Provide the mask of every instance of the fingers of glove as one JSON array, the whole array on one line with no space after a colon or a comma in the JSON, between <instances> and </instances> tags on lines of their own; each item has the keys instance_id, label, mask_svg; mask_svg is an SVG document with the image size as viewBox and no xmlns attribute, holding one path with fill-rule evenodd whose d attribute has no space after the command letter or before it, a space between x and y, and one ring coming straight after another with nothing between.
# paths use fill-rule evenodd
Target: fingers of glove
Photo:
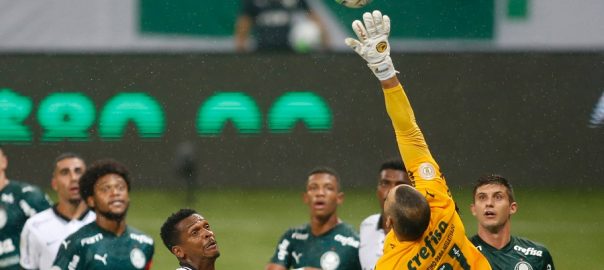
<instances>
[{"instance_id":1,"label":"fingers of glove","mask_svg":"<svg viewBox=\"0 0 604 270\"><path fill-rule=\"evenodd\" d=\"M374 24L375 22L375 26L377 33L378 34L385 34L384 31L383 18L381 12L377 10L376 10L372 13Z\"/></svg>"},{"instance_id":2,"label":"fingers of glove","mask_svg":"<svg viewBox=\"0 0 604 270\"><path fill-rule=\"evenodd\" d=\"M367 12L363 14L363 19L368 35L369 39L378 35L376 27L374 20L374 18L372 14L368 12Z\"/></svg>"},{"instance_id":3,"label":"fingers of glove","mask_svg":"<svg viewBox=\"0 0 604 270\"><path fill-rule=\"evenodd\" d=\"M391 28L391 25L389 16L385 15L384 14L382 21L383 21L383 25L384 33L388 36L390 32Z\"/></svg>"},{"instance_id":4,"label":"fingers of glove","mask_svg":"<svg viewBox=\"0 0 604 270\"><path fill-rule=\"evenodd\" d=\"M363 23L358 20L355 20L352 24L353 31L354 31L358 38L360 42L364 42L368 38L367 33L367 31L364 26Z\"/></svg>"},{"instance_id":5,"label":"fingers of glove","mask_svg":"<svg viewBox=\"0 0 604 270\"><path fill-rule=\"evenodd\" d=\"M362 43L358 40L351 38L346 38L345 41L346 45L353 49L356 53L361 54L362 47Z\"/></svg>"}]
</instances>

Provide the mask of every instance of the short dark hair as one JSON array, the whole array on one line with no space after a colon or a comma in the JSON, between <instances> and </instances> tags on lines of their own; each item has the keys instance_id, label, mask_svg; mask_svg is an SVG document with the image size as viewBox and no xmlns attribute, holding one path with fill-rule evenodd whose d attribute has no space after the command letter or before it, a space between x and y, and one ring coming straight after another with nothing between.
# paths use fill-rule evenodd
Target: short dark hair
<instances>
[{"instance_id":1,"label":"short dark hair","mask_svg":"<svg viewBox=\"0 0 604 270\"><path fill-rule=\"evenodd\" d=\"M94 186L99 179L104 176L110 174L116 174L122 177L126 182L128 191L130 191L130 181L129 172L125 165L115 160L111 159L106 159L102 160L99 160L93 163L80 178L80 193L81 197L85 200L94 194Z\"/></svg>"},{"instance_id":2,"label":"short dark hair","mask_svg":"<svg viewBox=\"0 0 604 270\"><path fill-rule=\"evenodd\" d=\"M338 189L342 190L341 189L341 185L340 183L341 179L339 175L336 170L330 167L326 166L317 166L319 167L315 167L307 174L307 178L311 176L312 175L318 174L322 174L322 173L331 175L335 177L338 185Z\"/></svg>"},{"instance_id":3,"label":"short dark hair","mask_svg":"<svg viewBox=\"0 0 604 270\"><path fill-rule=\"evenodd\" d=\"M406 173L406 169L401 159L393 158L391 159L389 159L383 162L380 167L379 172L389 169L402 171Z\"/></svg>"},{"instance_id":4,"label":"short dark hair","mask_svg":"<svg viewBox=\"0 0 604 270\"><path fill-rule=\"evenodd\" d=\"M391 205L390 209L388 210L394 222L393 228L397 234L401 236L406 240L413 241L419 239L429 225L431 214L430 208L426 198L423 195L413 188L409 186L400 186L394 189L395 203Z\"/></svg>"},{"instance_id":5,"label":"short dark hair","mask_svg":"<svg viewBox=\"0 0 604 270\"><path fill-rule=\"evenodd\" d=\"M195 210L191 209L180 209L179 211L170 215L166 220L161 227L160 234L163 242L167 248L171 251L172 247L176 245L180 244L179 232L176 228L176 224L188 217L194 214L199 214Z\"/></svg>"},{"instance_id":6,"label":"short dark hair","mask_svg":"<svg viewBox=\"0 0 604 270\"><path fill-rule=\"evenodd\" d=\"M511 184L509 183L507 179L500 175L496 174L486 174L479 177L473 189L473 200L476 195L477 189L482 186L490 184L495 184L504 186L506 189L507 194L509 198L510 202L515 202L515 198L513 188Z\"/></svg>"},{"instance_id":7,"label":"short dark hair","mask_svg":"<svg viewBox=\"0 0 604 270\"><path fill-rule=\"evenodd\" d=\"M56 169L56 164L61 161L67 159L73 158L78 159L82 161L84 161L84 160L81 155L71 152L65 152L60 154L55 158L53 166L53 171L55 167Z\"/></svg>"}]
</instances>

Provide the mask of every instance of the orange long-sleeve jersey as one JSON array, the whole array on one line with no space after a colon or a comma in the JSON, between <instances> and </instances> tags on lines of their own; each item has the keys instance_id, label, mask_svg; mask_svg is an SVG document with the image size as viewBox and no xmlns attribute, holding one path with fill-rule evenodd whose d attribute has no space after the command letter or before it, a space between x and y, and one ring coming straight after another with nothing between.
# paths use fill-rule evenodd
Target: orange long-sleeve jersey
<instances>
[{"instance_id":1,"label":"orange long-sleeve jersey","mask_svg":"<svg viewBox=\"0 0 604 270\"><path fill-rule=\"evenodd\" d=\"M394 128L399 149L410 178L415 188L427 198L431 212L431 219L428 227L420 239L416 241L399 241L392 230L386 236L384 247L384 255L378 260L375 270L432 269L444 270L459 269L467 269L490 270L491 268L487 260L466 237L464 226L455 208L455 204L438 165L432 157L421 131L416 123L412 109L401 85L397 86L389 89L384 89L386 108Z\"/></svg>"}]
</instances>

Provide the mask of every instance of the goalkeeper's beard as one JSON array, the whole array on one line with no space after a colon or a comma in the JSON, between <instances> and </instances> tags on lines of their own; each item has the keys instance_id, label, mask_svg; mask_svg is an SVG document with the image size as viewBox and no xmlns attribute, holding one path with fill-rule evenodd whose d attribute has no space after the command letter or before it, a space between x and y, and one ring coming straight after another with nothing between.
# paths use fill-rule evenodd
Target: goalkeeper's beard
<instances>
[{"instance_id":1,"label":"goalkeeper's beard","mask_svg":"<svg viewBox=\"0 0 604 270\"><path fill-rule=\"evenodd\" d=\"M98 214L110 220L118 222L123 221L125 218L129 208L129 204L122 213L113 213L109 211L104 211L97 209L97 214Z\"/></svg>"}]
</instances>

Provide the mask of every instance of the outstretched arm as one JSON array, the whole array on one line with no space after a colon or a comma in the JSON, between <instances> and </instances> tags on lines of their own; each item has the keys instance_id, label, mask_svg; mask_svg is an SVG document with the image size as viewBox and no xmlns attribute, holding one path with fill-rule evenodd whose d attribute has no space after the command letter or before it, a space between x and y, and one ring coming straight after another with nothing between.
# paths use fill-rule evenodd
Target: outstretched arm
<instances>
[{"instance_id":1,"label":"outstretched arm","mask_svg":"<svg viewBox=\"0 0 604 270\"><path fill-rule=\"evenodd\" d=\"M413 164L420 160L434 162L421 131L416 123L414 114L408 99L396 75L397 71L394 68L390 55L390 49L388 38L390 31L390 17L382 15L380 11L375 11L371 13L366 12L363 16L363 23L357 20L353 22L352 27L358 39L347 38L345 42L349 46L357 53L367 61L368 66L379 80L384 91L387 112L391 119L395 132L400 152L407 169L413 170Z\"/></svg>"}]
</instances>

